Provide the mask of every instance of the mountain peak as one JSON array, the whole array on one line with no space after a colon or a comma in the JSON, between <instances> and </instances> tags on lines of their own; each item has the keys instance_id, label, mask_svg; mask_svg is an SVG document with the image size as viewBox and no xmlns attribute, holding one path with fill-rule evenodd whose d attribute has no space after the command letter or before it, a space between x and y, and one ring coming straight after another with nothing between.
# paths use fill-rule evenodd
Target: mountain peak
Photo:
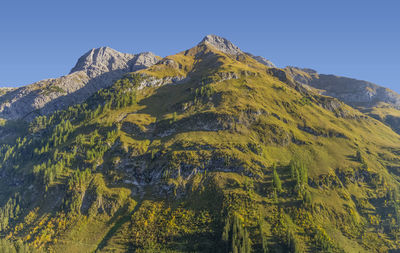
<instances>
[{"instance_id":1,"label":"mountain peak","mask_svg":"<svg viewBox=\"0 0 400 253\"><path fill-rule=\"evenodd\" d=\"M122 53L115 50L109 47L101 47L92 49L79 58L75 66L70 73L81 71L86 72L89 77L93 78L107 72L119 70L130 71L134 71L143 68L148 67L154 64L158 61L157 57L151 52L147 52L138 54L134 54Z\"/></svg>"},{"instance_id":2,"label":"mountain peak","mask_svg":"<svg viewBox=\"0 0 400 253\"><path fill-rule=\"evenodd\" d=\"M134 55L122 53L108 47L101 47L92 49L79 58L75 66L70 73L78 71L84 71L92 78L100 74L117 69L124 69L128 67L127 62L134 58Z\"/></svg>"},{"instance_id":3,"label":"mountain peak","mask_svg":"<svg viewBox=\"0 0 400 253\"><path fill-rule=\"evenodd\" d=\"M215 35L208 35L203 38L203 40L198 44L207 44L212 46L218 50L231 55L238 55L243 53L238 47L228 40L222 37Z\"/></svg>"},{"instance_id":4,"label":"mountain peak","mask_svg":"<svg viewBox=\"0 0 400 253\"><path fill-rule=\"evenodd\" d=\"M123 77L126 73L135 71L146 68L153 65L158 62L159 57L149 52L134 54L121 53L109 47L101 47L99 48L93 48L80 57L75 66L68 75L63 76L59 78L44 80L13 90L0 89L0 118L9 119L25 119L29 121L38 115L47 115L75 104L81 103L91 95L100 89L109 87L117 80Z\"/></svg>"},{"instance_id":5,"label":"mountain peak","mask_svg":"<svg viewBox=\"0 0 400 253\"><path fill-rule=\"evenodd\" d=\"M102 46L104 47L94 48L89 51L100 52L119 52L117 51L116 50L111 48L107 46Z\"/></svg>"},{"instance_id":6,"label":"mountain peak","mask_svg":"<svg viewBox=\"0 0 400 253\"><path fill-rule=\"evenodd\" d=\"M249 53L244 53L241 49L225 38L215 35L210 34L204 37L202 41L198 44L205 44L210 45L218 50L222 52L230 55L237 56L242 54L246 54L260 63L269 67L275 67L275 65L270 61L263 57L259 56L255 56Z\"/></svg>"}]
</instances>

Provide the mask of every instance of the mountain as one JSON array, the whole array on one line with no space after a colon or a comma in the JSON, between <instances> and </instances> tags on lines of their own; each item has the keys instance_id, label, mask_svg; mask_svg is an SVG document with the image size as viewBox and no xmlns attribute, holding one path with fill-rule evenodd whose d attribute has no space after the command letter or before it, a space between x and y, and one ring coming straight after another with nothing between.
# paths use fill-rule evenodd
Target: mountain
<instances>
[{"instance_id":1,"label":"mountain","mask_svg":"<svg viewBox=\"0 0 400 253\"><path fill-rule=\"evenodd\" d=\"M317 89L322 90L322 94L329 96L335 97L354 107L373 107L383 102L398 107L400 106L400 95L393 91L387 88L365 81L332 75L319 74L315 71L310 69L302 69L291 67L286 68L292 75L295 80L306 85L312 86Z\"/></svg>"},{"instance_id":2,"label":"mountain","mask_svg":"<svg viewBox=\"0 0 400 253\"><path fill-rule=\"evenodd\" d=\"M4 95L0 96L0 118L7 119L22 119L31 120L40 115L48 115L57 110L61 110L75 104L80 103L100 89L108 87L116 80L120 78L126 73L145 68L155 64L159 58L152 53L128 54L118 52L108 47L104 47L96 49L92 49L81 57L68 75L54 79L48 79L31 84L14 90Z\"/></svg>"},{"instance_id":3,"label":"mountain","mask_svg":"<svg viewBox=\"0 0 400 253\"><path fill-rule=\"evenodd\" d=\"M250 54L243 52L229 40L210 34L192 48L163 58L151 66L130 72L96 92L82 102L27 122L4 120L0 126L0 234L7 248L28 247L47 252L338 252L396 252L400 247L400 136L385 124L338 99L323 94L294 75L295 68L280 69L264 63ZM106 67L98 65L94 52L86 55L75 68L89 76ZM118 59L128 59L119 54Z\"/></svg>"},{"instance_id":4,"label":"mountain","mask_svg":"<svg viewBox=\"0 0 400 253\"><path fill-rule=\"evenodd\" d=\"M287 67L286 69L297 82L301 83L307 87L315 88L321 94L337 98L368 115L377 119L392 127L397 133L400 133L400 95L392 90L369 82L340 76L319 74L315 71L310 69L302 69L294 67Z\"/></svg>"},{"instance_id":5,"label":"mountain","mask_svg":"<svg viewBox=\"0 0 400 253\"><path fill-rule=\"evenodd\" d=\"M275 67L275 65L270 61L260 56L255 56L249 53L245 53L243 52L236 46L233 43L226 39L215 35L208 35L204 37L204 39L199 43L201 44L205 44L210 45L220 51L229 55L239 56L240 55L246 54L260 63L269 67Z\"/></svg>"}]
</instances>

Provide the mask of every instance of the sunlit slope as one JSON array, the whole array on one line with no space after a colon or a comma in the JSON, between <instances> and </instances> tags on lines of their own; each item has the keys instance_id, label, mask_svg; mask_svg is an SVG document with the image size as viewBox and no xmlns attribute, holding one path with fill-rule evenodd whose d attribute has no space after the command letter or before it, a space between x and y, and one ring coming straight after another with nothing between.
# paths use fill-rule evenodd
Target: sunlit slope
<instances>
[{"instance_id":1,"label":"sunlit slope","mask_svg":"<svg viewBox=\"0 0 400 253\"><path fill-rule=\"evenodd\" d=\"M310 69L302 69L294 67L288 67L284 69L299 83L300 83L306 88L322 94L334 97L359 110L367 115L377 119L391 127L395 132L400 133L399 125L400 121L400 95L392 90L369 82L340 76L319 74L315 71Z\"/></svg>"},{"instance_id":2,"label":"sunlit slope","mask_svg":"<svg viewBox=\"0 0 400 253\"><path fill-rule=\"evenodd\" d=\"M3 144L0 154L4 175L1 179L3 210L13 210L1 232L10 240L22 239L33 246L55 252L231 252L383 252L400 247L398 240L400 219L399 200L400 136L382 123L330 97L321 96L298 85L284 70L265 66L245 54L230 55L204 42L193 48L165 58L148 69L135 72L118 81L110 88L102 90L82 104L57 113L50 117L37 118L28 128L25 138L19 139L14 146ZM10 177L21 179L10 183Z\"/></svg>"}]
</instances>

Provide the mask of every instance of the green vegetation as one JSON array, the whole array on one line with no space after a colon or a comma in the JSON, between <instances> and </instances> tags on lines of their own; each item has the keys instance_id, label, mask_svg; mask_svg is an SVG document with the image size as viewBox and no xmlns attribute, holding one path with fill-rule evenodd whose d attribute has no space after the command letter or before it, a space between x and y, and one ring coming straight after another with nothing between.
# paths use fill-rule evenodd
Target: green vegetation
<instances>
[{"instance_id":1,"label":"green vegetation","mask_svg":"<svg viewBox=\"0 0 400 253\"><path fill-rule=\"evenodd\" d=\"M30 247L25 244L20 240L13 242L4 239L0 239L0 251L6 253L39 253L43 251L39 250L38 250L34 248Z\"/></svg>"},{"instance_id":2,"label":"green vegetation","mask_svg":"<svg viewBox=\"0 0 400 253\"><path fill-rule=\"evenodd\" d=\"M244 228L243 223L240 217L236 215L232 217L228 217L226 220L222 235L222 241L224 245L225 252L231 252L236 253L240 252L247 253L251 252L251 241L249 237L249 234L246 228Z\"/></svg>"},{"instance_id":3,"label":"green vegetation","mask_svg":"<svg viewBox=\"0 0 400 253\"><path fill-rule=\"evenodd\" d=\"M268 68L246 55L234 58L204 44L176 55L170 56L150 68L126 75L109 88L101 90L84 102L48 116L38 117L27 125L9 121L1 123L0 129L4 135L0 140L0 236L4 239L0 242L11 250L29 247L48 252L376 252L400 248L400 136L383 124L339 102L299 89L283 70ZM171 76L190 77L185 82L153 87L142 85L147 81ZM19 241L27 243L21 247Z\"/></svg>"},{"instance_id":4,"label":"green vegetation","mask_svg":"<svg viewBox=\"0 0 400 253\"><path fill-rule=\"evenodd\" d=\"M282 184L278 174L276 170L276 168L274 168L273 171L273 181L274 189L279 192L283 191L282 190Z\"/></svg>"},{"instance_id":5,"label":"green vegetation","mask_svg":"<svg viewBox=\"0 0 400 253\"><path fill-rule=\"evenodd\" d=\"M62 94L66 93L66 91L60 87L55 85L50 85L46 86L42 91L41 90L42 94L46 95L50 95L52 93L62 93Z\"/></svg>"},{"instance_id":6,"label":"green vegetation","mask_svg":"<svg viewBox=\"0 0 400 253\"><path fill-rule=\"evenodd\" d=\"M295 186L294 190L299 196L303 196L305 200L307 196L307 202L309 202L311 197L309 192L307 188L308 184L308 174L307 167L301 161L292 159L289 164L291 176L292 178L295 182Z\"/></svg>"}]
</instances>

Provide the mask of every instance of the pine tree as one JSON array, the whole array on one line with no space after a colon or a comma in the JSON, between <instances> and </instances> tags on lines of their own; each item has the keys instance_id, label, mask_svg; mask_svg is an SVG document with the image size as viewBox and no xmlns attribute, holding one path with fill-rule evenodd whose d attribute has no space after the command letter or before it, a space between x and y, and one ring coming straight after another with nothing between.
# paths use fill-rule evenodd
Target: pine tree
<instances>
[{"instance_id":1,"label":"pine tree","mask_svg":"<svg viewBox=\"0 0 400 253\"><path fill-rule=\"evenodd\" d=\"M276 168L274 168L273 173L273 184L275 189L279 192L283 191L282 190L282 184L278 174L276 170Z\"/></svg>"},{"instance_id":2,"label":"pine tree","mask_svg":"<svg viewBox=\"0 0 400 253\"><path fill-rule=\"evenodd\" d=\"M237 215L228 216L228 217L225 221L225 225L223 229L222 236L222 242L224 246L224 252L231 253L231 252L242 253L251 253L251 241L249 237L249 234L247 230L244 226L241 220Z\"/></svg>"},{"instance_id":3,"label":"pine tree","mask_svg":"<svg viewBox=\"0 0 400 253\"><path fill-rule=\"evenodd\" d=\"M299 244L294 234L290 229L287 234L287 245L291 253L300 253Z\"/></svg>"},{"instance_id":4,"label":"pine tree","mask_svg":"<svg viewBox=\"0 0 400 253\"><path fill-rule=\"evenodd\" d=\"M295 193L296 191L300 198L301 197L306 189L306 187L308 184L308 170L304 163L292 159L289 164L292 178L296 182L295 189Z\"/></svg>"},{"instance_id":5,"label":"pine tree","mask_svg":"<svg viewBox=\"0 0 400 253\"><path fill-rule=\"evenodd\" d=\"M309 206L311 206L312 202L312 198L311 194L307 189L304 193L303 197L303 201L304 205Z\"/></svg>"},{"instance_id":6,"label":"pine tree","mask_svg":"<svg viewBox=\"0 0 400 253\"><path fill-rule=\"evenodd\" d=\"M296 162L292 159L289 164L290 170L291 175L292 179L296 179L296 175L297 167Z\"/></svg>"},{"instance_id":7,"label":"pine tree","mask_svg":"<svg viewBox=\"0 0 400 253\"><path fill-rule=\"evenodd\" d=\"M263 227L262 228L263 222L261 221L259 221L259 230L261 239L262 247L262 253L268 253L269 249L268 251L268 243L267 238L264 234Z\"/></svg>"},{"instance_id":8,"label":"pine tree","mask_svg":"<svg viewBox=\"0 0 400 253\"><path fill-rule=\"evenodd\" d=\"M225 219L225 224L223 230L222 237L222 241L226 252L229 252L229 244L230 230L231 228L230 219L228 218Z\"/></svg>"}]
</instances>

